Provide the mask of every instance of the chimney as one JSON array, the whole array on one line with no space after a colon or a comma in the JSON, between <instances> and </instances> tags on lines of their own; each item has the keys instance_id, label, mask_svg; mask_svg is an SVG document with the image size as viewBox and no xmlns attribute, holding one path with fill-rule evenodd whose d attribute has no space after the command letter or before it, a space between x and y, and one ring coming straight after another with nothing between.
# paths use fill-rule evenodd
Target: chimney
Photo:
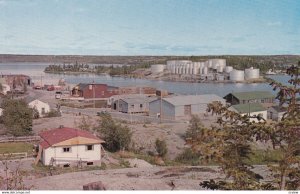
<instances>
[{"instance_id":1,"label":"chimney","mask_svg":"<svg viewBox=\"0 0 300 194\"><path fill-rule=\"evenodd\" d=\"M63 126L65 125L60 125L59 127L60 129L65 127Z\"/></svg>"}]
</instances>

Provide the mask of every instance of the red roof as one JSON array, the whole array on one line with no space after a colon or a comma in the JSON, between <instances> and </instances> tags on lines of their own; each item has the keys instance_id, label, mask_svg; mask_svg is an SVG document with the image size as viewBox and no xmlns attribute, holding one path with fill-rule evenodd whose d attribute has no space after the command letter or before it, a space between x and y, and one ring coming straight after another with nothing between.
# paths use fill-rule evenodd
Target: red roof
<instances>
[{"instance_id":1,"label":"red roof","mask_svg":"<svg viewBox=\"0 0 300 194\"><path fill-rule=\"evenodd\" d=\"M39 144L45 149L52 146L53 145L58 143L64 141L77 137L83 137L98 140L102 141L100 139L91 133L87 131L71 128L64 127L62 128L53 129L45 131L44 131L39 134L40 136L44 141L43 141Z\"/></svg>"}]
</instances>

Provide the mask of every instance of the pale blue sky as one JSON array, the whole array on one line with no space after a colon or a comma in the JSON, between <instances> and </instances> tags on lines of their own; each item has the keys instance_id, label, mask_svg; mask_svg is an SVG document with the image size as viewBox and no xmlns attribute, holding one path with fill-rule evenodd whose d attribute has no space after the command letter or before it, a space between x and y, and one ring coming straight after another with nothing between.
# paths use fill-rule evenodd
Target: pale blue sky
<instances>
[{"instance_id":1,"label":"pale blue sky","mask_svg":"<svg viewBox=\"0 0 300 194\"><path fill-rule=\"evenodd\" d=\"M300 0L180 0L0 0L0 53L25 54L60 54L105 55L209 55L232 54L300 54Z\"/></svg>"}]
</instances>

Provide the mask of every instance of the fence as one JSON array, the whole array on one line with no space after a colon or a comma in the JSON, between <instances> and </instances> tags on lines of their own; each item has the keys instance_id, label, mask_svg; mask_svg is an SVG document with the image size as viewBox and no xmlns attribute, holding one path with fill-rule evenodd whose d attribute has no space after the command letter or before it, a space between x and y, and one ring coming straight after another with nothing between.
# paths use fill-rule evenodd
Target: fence
<instances>
[{"instance_id":1,"label":"fence","mask_svg":"<svg viewBox=\"0 0 300 194\"><path fill-rule=\"evenodd\" d=\"M29 136L13 137L10 136L6 137L0 137L0 143L15 142L29 142L38 141L40 140L40 136Z\"/></svg>"},{"instance_id":2,"label":"fence","mask_svg":"<svg viewBox=\"0 0 300 194\"><path fill-rule=\"evenodd\" d=\"M0 159L8 160L17 159L26 158L28 157L28 153L26 152L21 152L17 153L12 153L0 154Z\"/></svg>"}]
</instances>

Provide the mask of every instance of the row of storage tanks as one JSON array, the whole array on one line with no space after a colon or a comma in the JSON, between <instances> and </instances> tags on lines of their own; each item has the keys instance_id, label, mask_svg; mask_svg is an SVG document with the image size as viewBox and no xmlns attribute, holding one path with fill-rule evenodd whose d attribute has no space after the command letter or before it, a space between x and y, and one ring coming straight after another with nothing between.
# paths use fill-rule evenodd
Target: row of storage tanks
<instances>
[{"instance_id":1,"label":"row of storage tanks","mask_svg":"<svg viewBox=\"0 0 300 194\"><path fill-rule=\"evenodd\" d=\"M179 74L202 75L206 75L210 73L210 70L216 70L217 73L224 73L229 74L229 76L230 80L235 81L240 81L259 78L259 69L250 68L243 71L239 70L235 70L232 66L226 66L226 60L224 59L210 59L204 62L193 62L189 60L173 60L167 61L166 65L162 64L158 64L154 65L151 66L151 72L154 73L158 73L162 72L166 69L173 74Z\"/></svg>"}]
</instances>

